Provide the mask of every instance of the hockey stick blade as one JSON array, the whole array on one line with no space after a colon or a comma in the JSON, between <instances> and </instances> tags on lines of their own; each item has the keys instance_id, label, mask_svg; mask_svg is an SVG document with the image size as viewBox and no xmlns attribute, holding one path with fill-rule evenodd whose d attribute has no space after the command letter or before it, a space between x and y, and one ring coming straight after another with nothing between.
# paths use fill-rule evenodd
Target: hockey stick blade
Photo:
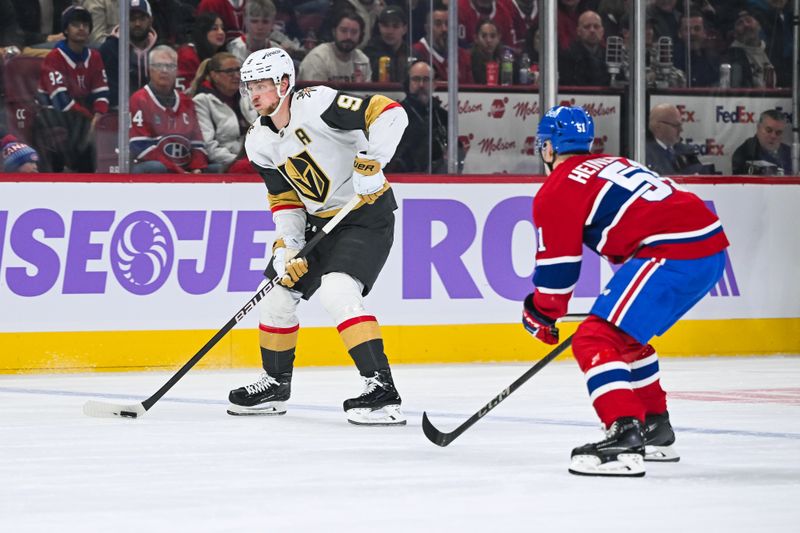
<instances>
[{"instance_id":1,"label":"hockey stick blade","mask_svg":"<svg viewBox=\"0 0 800 533\"><path fill-rule=\"evenodd\" d=\"M423 411L422 426L425 436L434 444L444 448L492 410L529 379L571 346L573 336L571 335L499 394L463 423L450 433L445 433L437 429L430 421L426 412Z\"/></svg>"},{"instance_id":2,"label":"hockey stick blade","mask_svg":"<svg viewBox=\"0 0 800 533\"><path fill-rule=\"evenodd\" d=\"M115 417L136 419L144 415L147 411L142 403L125 405L113 404L112 403L90 400L85 403L83 407L84 414L91 417L102 418L115 418Z\"/></svg>"},{"instance_id":3,"label":"hockey stick blade","mask_svg":"<svg viewBox=\"0 0 800 533\"><path fill-rule=\"evenodd\" d=\"M232 329L254 308L265 295L281 282L281 276L276 276L261 287L239 311L189 360L159 389L152 395L139 404L127 405L119 405L96 401L89 401L84 405L83 412L88 416L104 418L122 417L127 418L138 418L142 416L192 368ZM357 194L347 202L333 218L318 231L316 235L310 239L296 257L304 257L327 235L360 203L360 198Z\"/></svg>"}]
</instances>

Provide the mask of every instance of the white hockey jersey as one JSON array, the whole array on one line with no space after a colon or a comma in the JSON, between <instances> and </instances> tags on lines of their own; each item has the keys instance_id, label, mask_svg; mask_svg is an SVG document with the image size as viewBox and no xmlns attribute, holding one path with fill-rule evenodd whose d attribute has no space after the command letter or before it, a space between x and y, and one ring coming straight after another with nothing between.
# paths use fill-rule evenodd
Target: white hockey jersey
<instances>
[{"instance_id":1,"label":"white hockey jersey","mask_svg":"<svg viewBox=\"0 0 800 533\"><path fill-rule=\"evenodd\" d=\"M404 109L396 102L382 95L362 97L340 92L324 86L315 86L296 91L291 97L290 120L285 128L278 130L269 117L258 117L248 132L245 143L247 156L263 177L268 189L270 206L273 213L282 209L304 207L308 214L323 217L332 216L355 195L352 183L353 165L356 156L377 161L384 167L393 155L408 121Z\"/></svg>"}]
</instances>

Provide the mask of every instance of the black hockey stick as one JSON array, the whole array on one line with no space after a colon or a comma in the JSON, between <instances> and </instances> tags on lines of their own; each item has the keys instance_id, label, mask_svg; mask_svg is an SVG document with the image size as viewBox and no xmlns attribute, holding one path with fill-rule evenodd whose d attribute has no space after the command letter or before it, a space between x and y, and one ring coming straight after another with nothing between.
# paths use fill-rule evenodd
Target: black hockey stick
<instances>
[{"instance_id":1,"label":"black hockey stick","mask_svg":"<svg viewBox=\"0 0 800 533\"><path fill-rule=\"evenodd\" d=\"M533 376L571 346L573 335L570 335L554 349L499 394L463 423L450 433L445 433L435 428L428 418L426 412L423 412L422 425L426 437L433 443L444 448L487 414Z\"/></svg>"},{"instance_id":2,"label":"black hockey stick","mask_svg":"<svg viewBox=\"0 0 800 533\"><path fill-rule=\"evenodd\" d=\"M201 349L156 392L141 403L124 405L90 400L83 407L83 413L89 416L106 418L111 417L137 418L142 416L191 369L198 362L239 322L257 305L259 301L279 283L281 276L276 276L259 289L255 294ZM321 241L324 236L330 233L353 208L360 202L360 196L354 196L303 248L296 257L304 257Z\"/></svg>"}]
</instances>

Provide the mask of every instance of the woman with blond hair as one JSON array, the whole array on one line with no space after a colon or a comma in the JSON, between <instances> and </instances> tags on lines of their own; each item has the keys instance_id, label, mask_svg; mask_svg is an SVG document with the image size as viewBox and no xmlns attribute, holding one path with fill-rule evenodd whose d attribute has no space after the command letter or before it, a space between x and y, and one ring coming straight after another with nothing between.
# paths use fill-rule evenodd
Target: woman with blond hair
<instances>
[{"instance_id":1,"label":"woman with blond hair","mask_svg":"<svg viewBox=\"0 0 800 533\"><path fill-rule=\"evenodd\" d=\"M242 147L245 133L256 117L256 113L249 104L248 99L242 99L239 90L241 61L235 56L227 52L219 52L201 63L196 76L188 92L193 99L198 119L208 155L211 172L245 172L250 170L247 159L242 156Z\"/></svg>"}]
</instances>

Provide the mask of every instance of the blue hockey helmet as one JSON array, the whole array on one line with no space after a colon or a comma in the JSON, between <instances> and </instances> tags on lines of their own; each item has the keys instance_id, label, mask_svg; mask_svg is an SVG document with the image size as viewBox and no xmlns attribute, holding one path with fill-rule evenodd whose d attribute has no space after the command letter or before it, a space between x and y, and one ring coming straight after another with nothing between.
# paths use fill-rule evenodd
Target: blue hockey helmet
<instances>
[{"instance_id":1,"label":"blue hockey helmet","mask_svg":"<svg viewBox=\"0 0 800 533\"><path fill-rule=\"evenodd\" d=\"M538 125L536 147L539 153L545 141L550 140L555 153L560 154L579 152L589 152L594 139L594 126L593 119L582 107L553 106L542 118Z\"/></svg>"}]
</instances>

